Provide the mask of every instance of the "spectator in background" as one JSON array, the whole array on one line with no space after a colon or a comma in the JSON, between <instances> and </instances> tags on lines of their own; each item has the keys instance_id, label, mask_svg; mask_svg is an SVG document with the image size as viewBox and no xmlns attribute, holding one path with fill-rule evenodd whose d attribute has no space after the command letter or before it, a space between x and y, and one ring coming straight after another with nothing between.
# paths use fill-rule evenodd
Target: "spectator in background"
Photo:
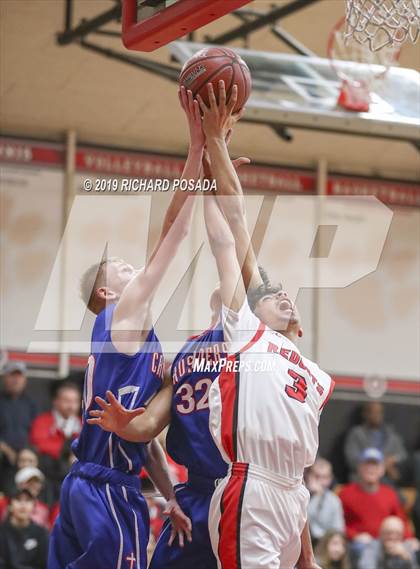
<instances>
[{"instance_id":1,"label":"spectator in background","mask_svg":"<svg viewBox=\"0 0 420 569\"><path fill-rule=\"evenodd\" d=\"M344 486L339 495L343 505L347 536L352 542L352 550L357 558L364 547L379 537L381 524L387 516L396 516L402 520L404 528L404 537L413 537L405 514L400 503L398 496L393 488L380 482L384 472L383 454L377 448L368 448L360 455L358 469L358 480Z\"/></svg>"},{"instance_id":2,"label":"spectator in background","mask_svg":"<svg viewBox=\"0 0 420 569\"><path fill-rule=\"evenodd\" d=\"M16 473L21 470L25 468L30 467L38 469L39 465L39 459L38 455L34 449L30 447L25 447L17 453L16 464ZM39 498L50 507L54 504L54 493L50 483L48 479L44 479L42 489Z\"/></svg>"},{"instance_id":3,"label":"spectator in background","mask_svg":"<svg viewBox=\"0 0 420 569\"><path fill-rule=\"evenodd\" d=\"M35 503L31 519L35 523L49 529L49 518L50 514L48 506L42 501L39 498L44 486L45 477L39 469L35 467L28 466L23 468L17 472L15 479L16 488L19 490L28 490L34 498Z\"/></svg>"},{"instance_id":4,"label":"spectator in background","mask_svg":"<svg viewBox=\"0 0 420 569\"><path fill-rule=\"evenodd\" d=\"M416 496L411 513L416 533L416 537L420 540L420 448L410 454L404 464L400 464L400 470L401 476L400 480L404 485L413 486L416 490Z\"/></svg>"},{"instance_id":5,"label":"spectator in background","mask_svg":"<svg viewBox=\"0 0 420 569\"><path fill-rule=\"evenodd\" d=\"M1 497L0 495L0 523L1 523L5 520L7 516L8 504L8 500L6 496L2 495Z\"/></svg>"},{"instance_id":6,"label":"spectator in background","mask_svg":"<svg viewBox=\"0 0 420 569\"><path fill-rule=\"evenodd\" d=\"M13 474L17 451L24 447L27 443L31 424L36 415L36 405L25 392L27 381L25 364L21 362L8 362L3 369L3 390L0 397L0 489L6 493L12 490L9 484L13 482Z\"/></svg>"},{"instance_id":7,"label":"spectator in background","mask_svg":"<svg viewBox=\"0 0 420 569\"><path fill-rule=\"evenodd\" d=\"M368 545L364 549L358 562L357 569L417 569L417 565L414 552L404 539L404 525L399 517L391 516L384 519L380 528L380 538L372 542Z\"/></svg>"},{"instance_id":8,"label":"spectator in background","mask_svg":"<svg viewBox=\"0 0 420 569\"><path fill-rule=\"evenodd\" d=\"M81 428L80 412L81 396L78 386L70 382L64 382L58 387L54 397L51 411L42 414L36 418L32 425L30 436L31 443L36 448L40 455L40 463L41 469L52 484L54 492L53 500L58 500L61 482L67 474L74 459L71 449L71 442L79 435Z\"/></svg>"},{"instance_id":9,"label":"spectator in background","mask_svg":"<svg viewBox=\"0 0 420 569\"><path fill-rule=\"evenodd\" d=\"M17 452L16 463L16 470L20 470L26 467L32 467L37 468L39 465L39 461L38 456L36 452L33 448L29 447L24 447Z\"/></svg>"},{"instance_id":10,"label":"spectator in background","mask_svg":"<svg viewBox=\"0 0 420 569\"><path fill-rule=\"evenodd\" d=\"M19 485L16 481L21 481L27 471L36 472L36 476L41 484L41 491L37 490L37 483L35 480L32 484L20 486L29 489L32 493L39 501L40 507L35 506L35 513L33 521L45 527L49 527L46 521L49 517L48 508L51 504L51 500L47 499L50 493L44 486L48 484L43 475L38 469L38 457L35 451L29 447L25 447L17 453L16 464L16 469L13 475L13 484L9 484L13 489L13 493L17 489ZM0 502L0 522L6 518L8 505L8 501L5 496Z\"/></svg>"},{"instance_id":11,"label":"spectator in background","mask_svg":"<svg viewBox=\"0 0 420 569\"><path fill-rule=\"evenodd\" d=\"M358 467L358 458L365 449L370 448L376 448L385 456L385 473L389 480L394 482L398 480L399 475L398 468L398 463L402 462L407 457L407 453L401 438L395 431L392 426L384 422L384 406L379 402L369 402L363 408L363 424L354 427L349 431L344 448L346 460L353 475Z\"/></svg>"},{"instance_id":12,"label":"spectator in background","mask_svg":"<svg viewBox=\"0 0 420 569\"><path fill-rule=\"evenodd\" d=\"M10 498L9 505L9 514L7 520L0 525L0 569L45 569L47 561L48 533L45 529L32 522L31 518L35 504L34 499L28 490L20 490Z\"/></svg>"},{"instance_id":13,"label":"spectator in background","mask_svg":"<svg viewBox=\"0 0 420 569\"><path fill-rule=\"evenodd\" d=\"M343 512L341 501L335 493L330 490L333 480L332 465L326 460L319 457L308 471L306 477L306 485L311 495L308 507L308 516L311 535L314 545L328 532L332 530L343 533L345 528Z\"/></svg>"},{"instance_id":14,"label":"spectator in background","mask_svg":"<svg viewBox=\"0 0 420 569\"><path fill-rule=\"evenodd\" d=\"M317 561L323 569L351 569L350 561L347 549L347 542L345 536L340 532L331 531L326 533L319 542L315 550L315 556Z\"/></svg>"}]
</instances>

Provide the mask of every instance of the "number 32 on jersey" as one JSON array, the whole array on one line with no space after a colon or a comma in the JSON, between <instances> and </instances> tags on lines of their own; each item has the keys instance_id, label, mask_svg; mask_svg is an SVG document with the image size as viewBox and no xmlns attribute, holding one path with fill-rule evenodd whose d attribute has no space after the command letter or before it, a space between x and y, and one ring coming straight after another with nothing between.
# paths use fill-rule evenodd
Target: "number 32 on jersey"
<instances>
[{"instance_id":1,"label":"number 32 on jersey","mask_svg":"<svg viewBox=\"0 0 420 569\"><path fill-rule=\"evenodd\" d=\"M207 378L199 380L195 385L193 385L186 383L180 386L176 393L176 400L179 401L176 406L177 412L185 415L197 411L204 410L209 408L209 404L208 400L210 387L213 383L211 379Z\"/></svg>"}]
</instances>

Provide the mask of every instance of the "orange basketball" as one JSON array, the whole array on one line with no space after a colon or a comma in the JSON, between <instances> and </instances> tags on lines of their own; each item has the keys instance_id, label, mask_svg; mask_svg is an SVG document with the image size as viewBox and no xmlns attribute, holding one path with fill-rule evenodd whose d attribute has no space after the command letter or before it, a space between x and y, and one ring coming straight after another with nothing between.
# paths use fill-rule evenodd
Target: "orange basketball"
<instances>
[{"instance_id":1,"label":"orange basketball","mask_svg":"<svg viewBox=\"0 0 420 569\"><path fill-rule=\"evenodd\" d=\"M241 57L232 50L225 47L212 47L203 49L198 52L185 63L181 71L180 78L180 85L185 87L187 90L191 90L195 97L199 93L204 102L208 104L208 95L207 84L212 83L217 100L218 98L219 88L218 84L220 80L224 81L226 90L227 100L229 100L233 85L236 84L238 88L238 100L233 112L239 111L246 103L250 95L252 84L251 75L248 67Z\"/></svg>"}]
</instances>

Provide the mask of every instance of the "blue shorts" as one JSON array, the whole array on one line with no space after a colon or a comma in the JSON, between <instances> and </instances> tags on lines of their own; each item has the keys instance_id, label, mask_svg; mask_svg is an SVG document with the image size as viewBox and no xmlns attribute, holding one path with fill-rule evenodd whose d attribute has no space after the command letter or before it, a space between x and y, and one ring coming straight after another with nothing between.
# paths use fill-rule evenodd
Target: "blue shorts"
<instances>
[{"instance_id":1,"label":"blue shorts","mask_svg":"<svg viewBox=\"0 0 420 569\"><path fill-rule=\"evenodd\" d=\"M176 487L176 495L178 503L186 515L190 517L192 524L192 543L186 542L184 548L180 547L176 537L172 546L167 545L172 530L169 518L164 524L153 555L149 569L217 569L217 562L212 550L208 527L208 519L210 503L215 487L215 480L190 476L189 481Z\"/></svg>"},{"instance_id":2,"label":"blue shorts","mask_svg":"<svg viewBox=\"0 0 420 569\"><path fill-rule=\"evenodd\" d=\"M147 505L140 491L140 482L138 477L94 464L76 462L63 483L61 491L60 512L53 529L50 539L48 561L48 569L141 569L147 569L147 547L149 536L149 517Z\"/></svg>"}]
</instances>

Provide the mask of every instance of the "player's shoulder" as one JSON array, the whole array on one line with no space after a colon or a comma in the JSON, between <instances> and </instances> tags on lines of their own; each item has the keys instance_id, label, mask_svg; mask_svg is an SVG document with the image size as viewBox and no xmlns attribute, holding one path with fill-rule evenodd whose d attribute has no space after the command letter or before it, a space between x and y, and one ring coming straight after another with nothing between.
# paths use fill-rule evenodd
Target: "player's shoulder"
<instances>
[{"instance_id":1,"label":"player's shoulder","mask_svg":"<svg viewBox=\"0 0 420 569\"><path fill-rule=\"evenodd\" d=\"M229 324L244 324L249 323L253 328L257 327L261 324L260 320L251 309L247 298L245 298L241 306L238 310L234 310L230 307L223 304L221 314L221 318L224 325Z\"/></svg>"},{"instance_id":2,"label":"player's shoulder","mask_svg":"<svg viewBox=\"0 0 420 569\"><path fill-rule=\"evenodd\" d=\"M302 355L302 360L304 364L307 368L313 375L322 388L322 399L329 399L335 385L334 379L315 362L307 358Z\"/></svg>"},{"instance_id":3,"label":"player's shoulder","mask_svg":"<svg viewBox=\"0 0 420 569\"><path fill-rule=\"evenodd\" d=\"M304 363L310 370L315 372L323 376L326 380L327 378L331 379L331 376L326 372L314 361L310 359L303 355L302 354L302 359Z\"/></svg>"},{"instance_id":4,"label":"player's shoulder","mask_svg":"<svg viewBox=\"0 0 420 569\"><path fill-rule=\"evenodd\" d=\"M220 316L215 324L197 334L193 335L188 338L181 351L185 351L185 348L190 347L190 351L194 349L194 347L203 343L216 337L223 337L223 332L222 319Z\"/></svg>"}]
</instances>

